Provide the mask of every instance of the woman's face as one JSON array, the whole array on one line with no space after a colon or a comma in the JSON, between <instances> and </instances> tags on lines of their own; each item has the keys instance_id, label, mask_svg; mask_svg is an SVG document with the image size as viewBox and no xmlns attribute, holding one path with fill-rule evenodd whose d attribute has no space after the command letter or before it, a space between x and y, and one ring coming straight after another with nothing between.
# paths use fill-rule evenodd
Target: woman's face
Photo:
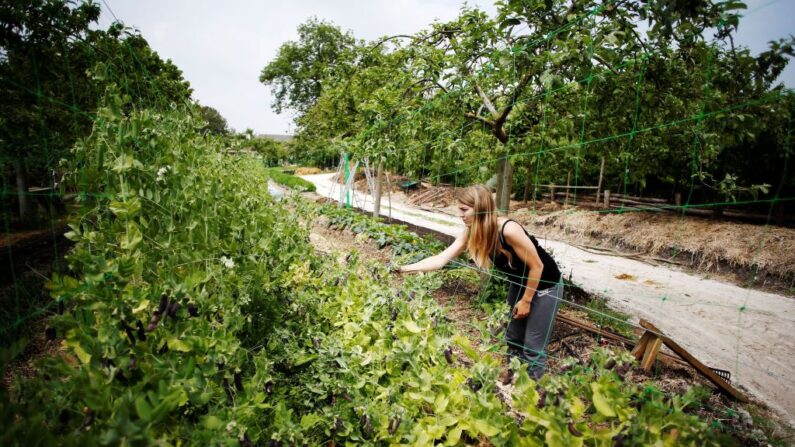
<instances>
[{"instance_id":1,"label":"woman's face","mask_svg":"<svg viewBox=\"0 0 795 447\"><path fill-rule=\"evenodd\" d=\"M458 210L458 214L459 216L467 227L471 226L474 216L474 209L466 204L459 202L457 206Z\"/></svg>"}]
</instances>

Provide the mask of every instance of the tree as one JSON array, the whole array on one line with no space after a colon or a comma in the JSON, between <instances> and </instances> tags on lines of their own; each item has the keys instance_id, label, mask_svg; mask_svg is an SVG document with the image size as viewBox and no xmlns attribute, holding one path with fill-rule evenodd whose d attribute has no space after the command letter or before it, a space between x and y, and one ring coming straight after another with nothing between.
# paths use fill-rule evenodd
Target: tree
<instances>
[{"instance_id":1,"label":"tree","mask_svg":"<svg viewBox=\"0 0 795 447\"><path fill-rule=\"evenodd\" d=\"M100 96L109 84L115 84L122 93L130 96L132 104L136 107L162 109L169 108L174 104L183 105L190 101L192 92L189 82L184 79L182 71L169 60L163 60L149 45L145 38L138 31L125 27L122 23L114 22L106 32L92 32L92 39L87 41L85 49L92 58L88 62Z\"/></svg>"},{"instance_id":2,"label":"tree","mask_svg":"<svg viewBox=\"0 0 795 447\"><path fill-rule=\"evenodd\" d=\"M4 104L0 113L2 126L0 140L4 164L11 162L15 175L21 221L30 221L33 212L28 197L28 173L40 176L53 167L62 153L77 136L86 132L90 120L86 113L88 98L81 93L89 91L86 78L79 73L87 67L74 61L84 61L82 42L89 33L88 25L99 18L100 8L90 1L70 9L68 1L42 0L37 1L15 0L0 4L0 45L2 55L0 59L0 91Z\"/></svg>"},{"instance_id":3,"label":"tree","mask_svg":"<svg viewBox=\"0 0 795 447\"><path fill-rule=\"evenodd\" d=\"M291 109L302 115L313 106L323 91L325 80L332 76L335 67L351 63L352 55L351 51L356 41L348 31L344 33L337 27L330 23L313 18L298 27L299 38L297 42L290 41L281 46L275 59L263 68L259 78L262 83L270 86L275 99L272 107L275 112L281 113L286 109Z\"/></svg>"},{"instance_id":4,"label":"tree","mask_svg":"<svg viewBox=\"0 0 795 447\"><path fill-rule=\"evenodd\" d=\"M0 115L0 148L3 166L12 165L16 180L20 220L31 220L33 210L28 200L29 177L47 179L76 139L88 133L99 101L108 87L114 85L123 93L129 96L134 107L164 107L189 100L191 91L180 70L169 61L163 61L149 46L144 38L116 23L106 31L90 29L90 25L99 19L100 7L91 1L76 4L67 0L13 0L0 4L0 94L4 102Z\"/></svg>"},{"instance_id":5,"label":"tree","mask_svg":"<svg viewBox=\"0 0 795 447\"><path fill-rule=\"evenodd\" d=\"M732 200L740 194L759 195L779 180L795 177L775 170L787 157L786 129L792 106L781 87L773 84L793 54L793 38L772 42L769 50L755 57L733 45L732 36L739 23L740 3L705 0L686 2L528 0L498 2L498 14L493 18L478 10L463 8L458 18L412 35L389 36L367 44L356 44L346 53L345 62L327 66L321 88L298 119L297 145L305 158L328 166L340 150L362 157L382 158L404 174L460 184L487 180L496 167L499 205L505 211L518 182L527 194L531 184L597 182L603 161L606 187L616 191L672 196L681 191L694 201Z\"/></svg>"},{"instance_id":6,"label":"tree","mask_svg":"<svg viewBox=\"0 0 795 447\"><path fill-rule=\"evenodd\" d=\"M200 106L200 110L203 118L207 124L204 129L207 132L218 135L227 135L229 131L226 119L214 108L207 106Z\"/></svg>"}]
</instances>

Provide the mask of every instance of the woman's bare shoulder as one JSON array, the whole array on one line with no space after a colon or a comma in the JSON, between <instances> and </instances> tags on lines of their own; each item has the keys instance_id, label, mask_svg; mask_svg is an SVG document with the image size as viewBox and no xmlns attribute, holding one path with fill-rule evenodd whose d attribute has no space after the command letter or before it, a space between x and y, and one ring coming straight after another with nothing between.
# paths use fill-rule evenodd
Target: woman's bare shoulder
<instances>
[{"instance_id":1,"label":"woman's bare shoulder","mask_svg":"<svg viewBox=\"0 0 795 447\"><path fill-rule=\"evenodd\" d=\"M499 226L503 229L503 233L505 237L511 239L525 234L524 230L521 224L514 220L507 218L498 218L498 222Z\"/></svg>"}]
</instances>

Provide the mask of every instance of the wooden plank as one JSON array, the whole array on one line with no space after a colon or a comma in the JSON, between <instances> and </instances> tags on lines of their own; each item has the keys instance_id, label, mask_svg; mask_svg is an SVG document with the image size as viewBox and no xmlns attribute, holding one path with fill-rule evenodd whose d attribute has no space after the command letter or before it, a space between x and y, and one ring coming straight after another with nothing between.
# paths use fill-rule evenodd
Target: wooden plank
<instances>
[{"instance_id":1,"label":"wooden plank","mask_svg":"<svg viewBox=\"0 0 795 447\"><path fill-rule=\"evenodd\" d=\"M636 359L636 360L640 361L644 354L646 350L646 346L653 336L648 330L642 336L639 342L635 346L631 352L631 353Z\"/></svg>"},{"instance_id":2,"label":"wooden plank","mask_svg":"<svg viewBox=\"0 0 795 447\"><path fill-rule=\"evenodd\" d=\"M625 344L628 347L636 347L638 342L606 330L601 329L594 326L588 322L566 315L562 312L558 312L556 319L565 323L585 330L613 341ZM690 366L690 364L675 356L660 351L658 358L660 361L669 366ZM641 357L637 357L639 361Z\"/></svg>"},{"instance_id":3,"label":"wooden plank","mask_svg":"<svg viewBox=\"0 0 795 447\"><path fill-rule=\"evenodd\" d=\"M644 328L655 332L665 345L680 356L721 390L727 394L742 402L747 402L748 400L744 395L721 378L713 371L702 363L681 346L666 336L657 328L651 323L645 320L641 319L639 324Z\"/></svg>"},{"instance_id":4,"label":"wooden plank","mask_svg":"<svg viewBox=\"0 0 795 447\"><path fill-rule=\"evenodd\" d=\"M557 315L556 319L573 326L580 328L609 339L627 344L631 346L635 345L635 341L622 336L596 327L588 322L566 315L560 311Z\"/></svg>"},{"instance_id":5,"label":"wooden plank","mask_svg":"<svg viewBox=\"0 0 795 447\"><path fill-rule=\"evenodd\" d=\"M663 342L661 338L656 336L652 336L651 341L650 339L645 348L643 357L640 365L645 371L650 372L653 366Z\"/></svg>"}]
</instances>

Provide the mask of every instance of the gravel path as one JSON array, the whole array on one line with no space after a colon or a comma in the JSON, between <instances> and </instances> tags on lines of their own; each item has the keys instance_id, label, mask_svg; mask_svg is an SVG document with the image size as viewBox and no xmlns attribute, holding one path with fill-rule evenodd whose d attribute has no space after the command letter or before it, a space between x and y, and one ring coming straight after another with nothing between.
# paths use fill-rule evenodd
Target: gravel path
<instances>
[{"instance_id":1,"label":"gravel path","mask_svg":"<svg viewBox=\"0 0 795 447\"><path fill-rule=\"evenodd\" d=\"M795 300L783 296L739 287L735 285L708 279L672 268L655 266L618 256L594 254L555 240L548 239L539 241L560 263L564 274L587 291L607 297L611 306L635 317L635 323L641 318L649 320L708 366L731 371L733 382L780 413L786 423L795 427L795 382L792 371L795 366ZM458 218L441 213L430 212L399 202L393 196L391 209L384 197L380 213L452 236L459 234L464 227ZM319 195L339 200L340 185L331 183L332 174L301 176L316 185ZM372 212L373 199L359 192L351 192L351 205Z\"/></svg>"}]
</instances>

